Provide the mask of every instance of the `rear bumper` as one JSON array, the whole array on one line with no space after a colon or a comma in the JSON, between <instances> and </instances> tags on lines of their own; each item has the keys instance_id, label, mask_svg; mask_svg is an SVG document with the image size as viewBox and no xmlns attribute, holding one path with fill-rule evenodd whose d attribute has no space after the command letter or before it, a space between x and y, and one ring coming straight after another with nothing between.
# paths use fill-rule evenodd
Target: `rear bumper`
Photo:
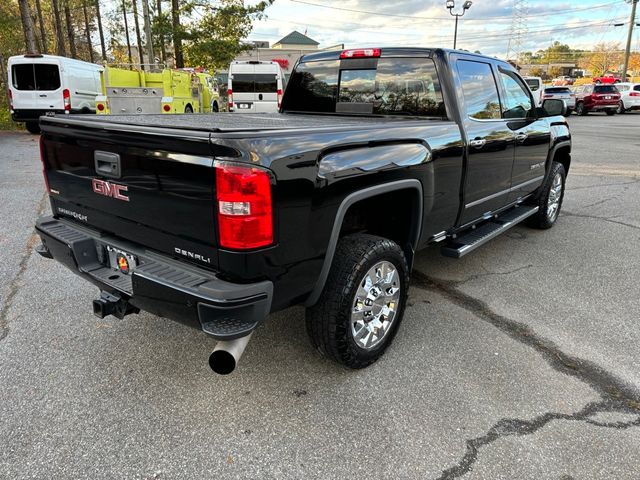
<instances>
[{"instance_id":1,"label":"rear bumper","mask_svg":"<svg viewBox=\"0 0 640 480\"><path fill-rule=\"evenodd\" d=\"M157 253L148 251L142 247L75 224L66 220L59 220L52 217L42 217L37 221L36 230L42 240L44 248L39 251L42 256L51 257L94 284L104 291L117 295L135 307L157 315L175 320L192 327L201 329L218 340L230 340L250 334L269 314L273 293L273 284L269 281L247 284L236 284L219 279L215 272L209 272ZM138 257L138 265L130 276L108 267L106 245L112 246Z\"/></svg>"},{"instance_id":2,"label":"rear bumper","mask_svg":"<svg viewBox=\"0 0 640 480\"><path fill-rule=\"evenodd\" d=\"M618 101L615 101L615 103L608 103L604 104L604 103L593 104L587 108L591 111L601 111L614 110L618 108Z\"/></svg>"},{"instance_id":3,"label":"rear bumper","mask_svg":"<svg viewBox=\"0 0 640 480\"><path fill-rule=\"evenodd\" d=\"M38 121L41 116L56 114L64 114L66 110L60 109L52 109L48 110L40 109L17 109L11 111L11 119L15 122Z\"/></svg>"}]
</instances>

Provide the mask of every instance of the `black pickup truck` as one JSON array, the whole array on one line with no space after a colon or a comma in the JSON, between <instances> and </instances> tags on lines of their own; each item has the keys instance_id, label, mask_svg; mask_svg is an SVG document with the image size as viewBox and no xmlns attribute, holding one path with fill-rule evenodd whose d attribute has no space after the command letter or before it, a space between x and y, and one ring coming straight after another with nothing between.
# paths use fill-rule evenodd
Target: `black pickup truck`
<instances>
[{"instance_id":1,"label":"black pickup truck","mask_svg":"<svg viewBox=\"0 0 640 480\"><path fill-rule=\"evenodd\" d=\"M100 288L100 297L93 301L93 312L100 317L111 314L120 317L143 310L193 326L220 340L209 361L217 373L231 372L255 328L271 313L299 303L306 306L306 326L313 345L325 355L351 368L363 368L378 359L391 342L403 317L415 251L437 243L445 256L460 257L525 219L535 228L549 228L556 222L562 203L571 147L564 102L552 100L537 108L528 87L510 63L465 52L439 49L375 48L309 54L301 58L291 76L278 114L256 114L42 117L41 156L53 215L39 219L35 228L43 241L38 253L55 259Z\"/></svg>"}]
</instances>

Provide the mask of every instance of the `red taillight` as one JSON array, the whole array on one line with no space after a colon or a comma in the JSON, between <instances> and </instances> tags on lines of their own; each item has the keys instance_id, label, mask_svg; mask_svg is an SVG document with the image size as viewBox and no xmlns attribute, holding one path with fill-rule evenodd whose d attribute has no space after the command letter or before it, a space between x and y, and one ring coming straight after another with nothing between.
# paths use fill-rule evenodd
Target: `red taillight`
<instances>
[{"instance_id":1,"label":"red taillight","mask_svg":"<svg viewBox=\"0 0 640 480\"><path fill-rule=\"evenodd\" d=\"M359 49L345 50L341 52L340 57L341 59L358 58L376 58L381 56L381 49L377 48L368 48L366 49Z\"/></svg>"},{"instance_id":2,"label":"red taillight","mask_svg":"<svg viewBox=\"0 0 640 480\"><path fill-rule=\"evenodd\" d=\"M640 92L635 91L631 91L633 92L630 92L629 96L636 97L640 97Z\"/></svg>"},{"instance_id":3,"label":"red taillight","mask_svg":"<svg viewBox=\"0 0 640 480\"><path fill-rule=\"evenodd\" d=\"M169 112L171 110L171 106L169 104L165 104L163 105L163 109L165 112Z\"/></svg>"},{"instance_id":4,"label":"red taillight","mask_svg":"<svg viewBox=\"0 0 640 480\"><path fill-rule=\"evenodd\" d=\"M42 166L42 170L45 184L46 191L50 194L51 190L50 189L49 183L46 171L45 152L45 148L44 143L43 136L40 136L39 144L40 148L40 154Z\"/></svg>"},{"instance_id":5,"label":"red taillight","mask_svg":"<svg viewBox=\"0 0 640 480\"><path fill-rule=\"evenodd\" d=\"M228 89L227 93L228 95L228 108L231 110L233 107L233 93L232 89Z\"/></svg>"},{"instance_id":6,"label":"red taillight","mask_svg":"<svg viewBox=\"0 0 640 480\"><path fill-rule=\"evenodd\" d=\"M70 112L71 108L71 106L70 93L68 89L64 89L63 91L63 95L64 109L66 112Z\"/></svg>"},{"instance_id":7,"label":"red taillight","mask_svg":"<svg viewBox=\"0 0 640 480\"><path fill-rule=\"evenodd\" d=\"M9 88L8 90L9 110L13 110L13 103L12 92Z\"/></svg>"},{"instance_id":8,"label":"red taillight","mask_svg":"<svg viewBox=\"0 0 640 480\"><path fill-rule=\"evenodd\" d=\"M103 112L105 108L104 104L100 103L98 104L97 105L97 110Z\"/></svg>"},{"instance_id":9,"label":"red taillight","mask_svg":"<svg viewBox=\"0 0 640 480\"><path fill-rule=\"evenodd\" d=\"M220 163L216 165L216 190L219 238L220 247L241 250L250 249L268 246L273 243L273 223L270 175L264 170L257 167L233 165Z\"/></svg>"},{"instance_id":10,"label":"red taillight","mask_svg":"<svg viewBox=\"0 0 640 480\"><path fill-rule=\"evenodd\" d=\"M280 108L282 101L283 93L282 89L278 89L277 92L277 102L278 108Z\"/></svg>"}]
</instances>

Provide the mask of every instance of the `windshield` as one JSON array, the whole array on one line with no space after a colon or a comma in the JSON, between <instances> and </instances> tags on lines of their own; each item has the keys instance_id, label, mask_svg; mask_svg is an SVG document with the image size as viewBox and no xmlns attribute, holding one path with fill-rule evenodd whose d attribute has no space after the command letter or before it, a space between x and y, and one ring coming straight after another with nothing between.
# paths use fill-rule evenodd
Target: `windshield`
<instances>
[{"instance_id":1,"label":"windshield","mask_svg":"<svg viewBox=\"0 0 640 480\"><path fill-rule=\"evenodd\" d=\"M571 93L571 90L568 88L560 87L556 87L558 88L547 88L545 89L545 93L551 94L566 93Z\"/></svg>"},{"instance_id":2,"label":"windshield","mask_svg":"<svg viewBox=\"0 0 640 480\"><path fill-rule=\"evenodd\" d=\"M422 58L381 58L379 59L366 59L366 63L353 60L342 61L336 60L328 60L300 63L291 76L283 101L283 110L325 113L337 113L442 117L447 116L434 62L430 59Z\"/></svg>"}]
</instances>

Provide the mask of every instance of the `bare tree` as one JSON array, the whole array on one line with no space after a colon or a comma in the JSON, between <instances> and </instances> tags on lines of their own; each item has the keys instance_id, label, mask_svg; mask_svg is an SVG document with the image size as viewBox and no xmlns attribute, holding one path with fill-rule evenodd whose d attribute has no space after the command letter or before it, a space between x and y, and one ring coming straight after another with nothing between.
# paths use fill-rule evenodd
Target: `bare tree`
<instances>
[{"instance_id":1,"label":"bare tree","mask_svg":"<svg viewBox=\"0 0 640 480\"><path fill-rule=\"evenodd\" d=\"M165 41L164 32L163 27L164 29L164 24L162 14L162 0L157 0L157 15L160 25L159 38L161 50L161 59L164 64L166 61L166 54Z\"/></svg>"},{"instance_id":2,"label":"bare tree","mask_svg":"<svg viewBox=\"0 0 640 480\"><path fill-rule=\"evenodd\" d=\"M66 26L69 43L71 58L77 58L77 54L75 42L75 34L71 14L69 6L69 0L64 1L64 9L66 22Z\"/></svg>"},{"instance_id":3,"label":"bare tree","mask_svg":"<svg viewBox=\"0 0 640 480\"><path fill-rule=\"evenodd\" d=\"M40 0L35 0L36 12L39 25L42 53L47 54L48 52L48 47L45 27L44 25L44 21L42 13L41 4Z\"/></svg>"},{"instance_id":4,"label":"bare tree","mask_svg":"<svg viewBox=\"0 0 640 480\"><path fill-rule=\"evenodd\" d=\"M60 14L60 10L58 0L51 0L54 12L54 19L56 35L57 50L57 54L61 56L66 56L66 52L63 33L63 27Z\"/></svg>"},{"instance_id":5,"label":"bare tree","mask_svg":"<svg viewBox=\"0 0 640 480\"><path fill-rule=\"evenodd\" d=\"M107 57L104 37L100 9L100 5L99 0L95 0L95 4L96 16L99 33L101 46L102 59L105 63L107 61Z\"/></svg>"},{"instance_id":6,"label":"bare tree","mask_svg":"<svg viewBox=\"0 0 640 480\"><path fill-rule=\"evenodd\" d=\"M179 0L172 0L172 26L173 38L175 61L175 68L184 68L184 61L182 45L182 39L180 23L179 10Z\"/></svg>"},{"instance_id":7,"label":"bare tree","mask_svg":"<svg viewBox=\"0 0 640 480\"><path fill-rule=\"evenodd\" d=\"M126 5L125 0L122 0L122 6L124 21L125 30L127 46L128 50L128 63L132 63L132 56L130 38L129 33L127 16L126 9Z\"/></svg>"},{"instance_id":8,"label":"bare tree","mask_svg":"<svg viewBox=\"0 0 640 480\"><path fill-rule=\"evenodd\" d=\"M85 32L87 44L89 51L89 57L91 62L94 63L94 55L92 43L91 38L91 32L88 17L87 9L86 0L83 0L82 8L83 10L85 26Z\"/></svg>"},{"instance_id":9,"label":"bare tree","mask_svg":"<svg viewBox=\"0 0 640 480\"><path fill-rule=\"evenodd\" d=\"M38 51L34 32L33 22L30 11L28 0L19 0L19 5L24 34L25 36L25 44L26 48L29 53L34 53Z\"/></svg>"},{"instance_id":10,"label":"bare tree","mask_svg":"<svg viewBox=\"0 0 640 480\"><path fill-rule=\"evenodd\" d=\"M140 64L144 64L144 57L142 43L140 28L139 24L138 13L137 0L132 0L132 4L136 37L138 48L138 52Z\"/></svg>"}]
</instances>

